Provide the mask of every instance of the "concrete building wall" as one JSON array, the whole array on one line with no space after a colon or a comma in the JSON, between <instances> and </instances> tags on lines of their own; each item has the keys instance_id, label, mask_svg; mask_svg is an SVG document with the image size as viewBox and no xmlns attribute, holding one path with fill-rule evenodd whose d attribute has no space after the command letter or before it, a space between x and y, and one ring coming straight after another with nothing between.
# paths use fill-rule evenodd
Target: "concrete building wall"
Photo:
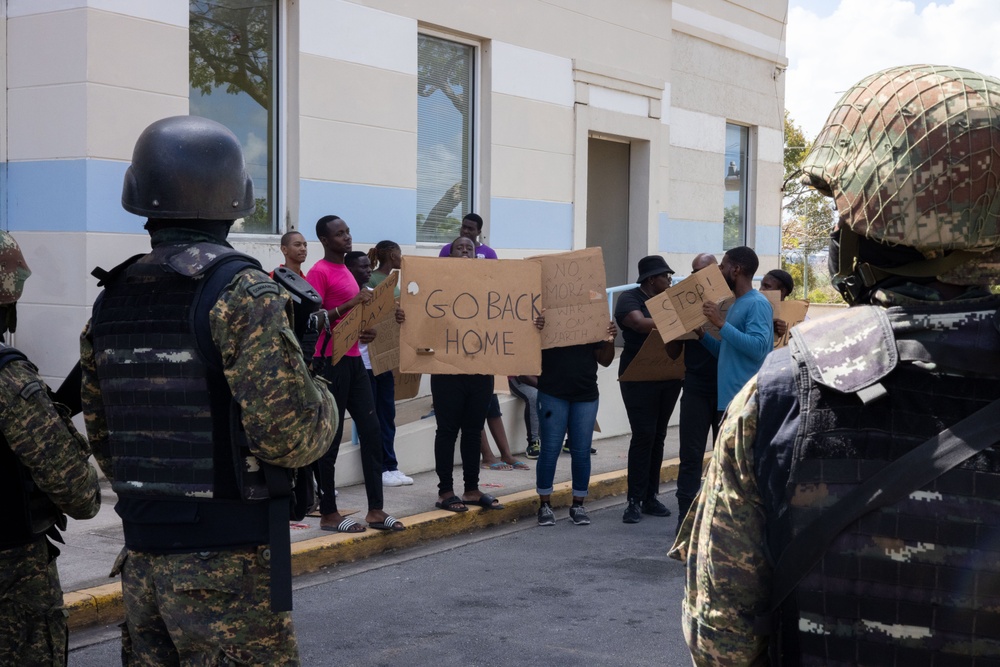
<instances>
[{"instance_id":1,"label":"concrete building wall","mask_svg":"<svg viewBox=\"0 0 1000 667\"><path fill-rule=\"evenodd\" d=\"M765 263L777 264L781 166L782 77L785 0L630 0L624 4L593 0L437 0L280 0L282 43L280 69L281 164L280 229L299 228L313 241L315 219L332 212L348 220L360 249L387 237L402 243L405 253L436 254L437 245L416 243L418 35L424 32L477 45L474 207L486 218L485 241L509 258L586 246L588 141L593 136L629 143L629 218L617 221L630 268L645 254L660 252L681 272L695 251L722 249L722 163L727 120L753 128L755 194L749 233ZM4 23L1 74L7 85L0 116L6 131L0 134L0 222L18 238L34 271L19 307L20 325L14 341L38 362L45 376L57 381L76 361L77 338L99 289L88 273L97 264L106 268L149 247L140 220L120 208L121 182L137 135L155 119L189 112L188 0L0 0ZM276 235L233 235L233 244L271 266L280 262ZM318 242L311 243L309 265L322 255Z\"/></svg>"}]
</instances>

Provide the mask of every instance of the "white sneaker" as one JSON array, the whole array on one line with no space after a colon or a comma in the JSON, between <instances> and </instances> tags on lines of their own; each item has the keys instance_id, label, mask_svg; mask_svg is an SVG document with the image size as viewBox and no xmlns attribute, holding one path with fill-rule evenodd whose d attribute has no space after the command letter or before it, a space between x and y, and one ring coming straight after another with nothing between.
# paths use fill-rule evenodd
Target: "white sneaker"
<instances>
[{"instance_id":1,"label":"white sneaker","mask_svg":"<svg viewBox=\"0 0 1000 667\"><path fill-rule=\"evenodd\" d=\"M382 474L382 485L385 487L395 487L404 485L404 482L395 475L396 471L384 471Z\"/></svg>"},{"instance_id":2,"label":"white sneaker","mask_svg":"<svg viewBox=\"0 0 1000 667\"><path fill-rule=\"evenodd\" d=\"M406 475L400 470L391 471L396 477L396 479L400 481L402 485L412 485L414 482L413 478Z\"/></svg>"}]
</instances>

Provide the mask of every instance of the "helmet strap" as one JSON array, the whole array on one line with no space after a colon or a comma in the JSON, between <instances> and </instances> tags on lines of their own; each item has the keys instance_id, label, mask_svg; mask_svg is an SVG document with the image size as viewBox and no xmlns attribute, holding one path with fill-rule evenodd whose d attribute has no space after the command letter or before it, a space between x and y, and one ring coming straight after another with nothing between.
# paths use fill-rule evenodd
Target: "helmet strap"
<instances>
[{"instance_id":1,"label":"helmet strap","mask_svg":"<svg viewBox=\"0 0 1000 667\"><path fill-rule=\"evenodd\" d=\"M890 268L875 265L868 262L859 261L861 237L850 227L845 225L839 228L839 247L837 273L832 277L832 282L848 303L852 305L856 303L877 284L889 278L934 278L949 272L978 254L960 249L935 258L918 260Z\"/></svg>"}]
</instances>

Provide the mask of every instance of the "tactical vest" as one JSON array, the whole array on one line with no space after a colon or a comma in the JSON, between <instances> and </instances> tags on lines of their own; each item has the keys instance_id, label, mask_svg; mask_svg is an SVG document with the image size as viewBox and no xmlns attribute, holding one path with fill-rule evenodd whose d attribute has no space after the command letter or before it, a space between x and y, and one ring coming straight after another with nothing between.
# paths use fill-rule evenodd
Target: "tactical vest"
<instances>
[{"instance_id":1,"label":"tactical vest","mask_svg":"<svg viewBox=\"0 0 1000 667\"><path fill-rule=\"evenodd\" d=\"M145 256L134 258L104 275L105 290L95 304L91 328L99 383L113 462L113 488L119 498L116 510L123 519L126 546L135 550L161 553L265 544L268 540L268 504L252 500L267 498L266 486L248 450L237 445L241 421L209 334L208 313L235 273L260 264L228 247L203 243L159 246Z\"/></svg>"},{"instance_id":2,"label":"tactical vest","mask_svg":"<svg viewBox=\"0 0 1000 667\"><path fill-rule=\"evenodd\" d=\"M768 516L768 548L773 564L789 540L862 481L922 443L1000 396L1000 335L996 302L980 311L906 308L854 307L842 315L794 328L789 350L772 354L758 376L759 422L755 446L755 469ZM1000 665L1000 448L994 445L937 478L902 502L868 513L839 535L781 608L778 632L770 642L772 664L837 665Z\"/></svg>"},{"instance_id":3,"label":"tactical vest","mask_svg":"<svg viewBox=\"0 0 1000 667\"><path fill-rule=\"evenodd\" d=\"M39 489L32 479L30 470L21 463L2 434L0 432L0 505L5 509L0 515L0 550L28 544L44 534L53 532L54 527L61 524L64 528L65 516L44 492ZM16 349L0 345L0 374L9 362L18 360L27 361L26 357ZM53 538L62 541L56 532Z\"/></svg>"}]
</instances>

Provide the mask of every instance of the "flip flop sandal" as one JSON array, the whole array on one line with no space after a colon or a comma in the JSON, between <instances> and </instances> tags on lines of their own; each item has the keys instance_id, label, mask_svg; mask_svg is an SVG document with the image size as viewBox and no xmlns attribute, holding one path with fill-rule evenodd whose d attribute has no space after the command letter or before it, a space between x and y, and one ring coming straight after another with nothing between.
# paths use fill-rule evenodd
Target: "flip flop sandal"
<instances>
[{"instance_id":1,"label":"flip flop sandal","mask_svg":"<svg viewBox=\"0 0 1000 667\"><path fill-rule=\"evenodd\" d=\"M481 469L497 471L504 471L513 469L512 465L502 462L496 462L494 463L481 465Z\"/></svg>"},{"instance_id":2,"label":"flip flop sandal","mask_svg":"<svg viewBox=\"0 0 1000 667\"><path fill-rule=\"evenodd\" d=\"M513 470L523 470L527 471L531 470L529 465L521 461L515 461L512 465Z\"/></svg>"},{"instance_id":3,"label":"flip flop sandal","mask_svg":"<svg viewBox=\"0 0 1000 667\"><path fill-rule=\"evenodd\" d=\"M345 518L336 526L321 526L321 529L329 532L348 533L358 533L365 532L366 528L351 518Z\"/></svg>"},{"instance_id":4,"label":"flip flop sandal","mask_svg":"<svg viewBox=\"0 0 1000 667\"><path fill-rule=\"evenodd\" d=\"M369 522L368 527L378 530L397 532L405 529L405 526L395 518L389 515L383 521L375 522Z\"/></svg>"},{"instance_id":5,"label":"flip flop sandal","mask_svg":"<svg viewBox=\"0 0 1000 667\"><path fill-rule=\"evenodd\" d=\"M462 500L461 502L467 505L476 505L481 507L486 510L499 510L504 509L504 505L501 504L493 495L483 493L479 499L474 501Z\"/></svg>"},{"instance_id":6,"label":"flip flop sandal","mask_svg":"<svg viewBox=\"0 0 1000 667\"><path fill-rule=\"evenodd\" d=\"M465 502L458 497L454 495L444 500L436 502L434 506L440 509L457 513L467 512L468 508Z\"/></svg>"}]
</instances>

